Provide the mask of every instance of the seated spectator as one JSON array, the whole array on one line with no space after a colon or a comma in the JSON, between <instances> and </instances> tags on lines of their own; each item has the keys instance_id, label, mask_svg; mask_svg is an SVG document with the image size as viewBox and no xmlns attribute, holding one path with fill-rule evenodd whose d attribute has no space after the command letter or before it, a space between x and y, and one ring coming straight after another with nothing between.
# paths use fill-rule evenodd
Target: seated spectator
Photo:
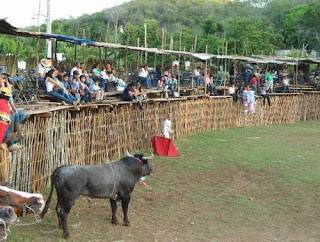
<instances>
[{"instance_id":1,"label":"seated spectator","mask_svg":"<svg viewBox=\"0 0 320 242\"><path fill-rule=\"evenodd\" d=\"M73 75L74 71L77 71L80 75L80 69L82 71L80 68L80 63L79 62L75 62L75 66L71 69L70 74L70 75L69 79L72 80L73 79Z\"/></svg>"},{"instance_id":2,"label":"seated spectator","mask_svg":"<svg viewBox=\"0 0 320 242\"><path fill-rule=\"evenodd\" d=\"M237 102L238 97L237 96L235 87L233 83L232 83L230 87L229 88L229 95L232 96L233 100L234 103L238 103Z\"/></svg>"},{"instance_id":3,"label":"seated spectator","mask_svg":"<svg viewBox=\"0 0 320 242\"><path fill-rule=\"evenodd\" d=\"M167 89L171 91L172 96L177 97L179 97L179 91L178 82L174 74L171 78L171 74L168 75L168 80L166 84L167 85Z\"/></svg>"},{"instance_id":4,"label":"seated spectator","mask_svg":"<svg viewBox=\"0 0 320 242\"><path fill-rule=\"evenodd\" d=\"M82 99L81 97L85 94L82 92L81 91L80 85L77 79L75 78L77 77L73 77L71 84L69 86L69 92L75 97L78 102L83 101L80 99ZM81 95L82 93L83 95Z\"/></svg>"},{"instance_id":5,"label":"seated spectator","mask_svg":"<svg viewBox=\"0 0 320 242\"><path fill-rule=\"evenodd\" d=\"M50 70L46 75L45 79L46 89L48 95L53 96L61 100L62 105L66 105L66 103L70 104L74 104L75 105L79 103L76 101L74 101L65 94L62 88L60 88L59 82L53 79L57 76L58 72L59 71Z\"/></svg>"},{"instance_id":6,"label":"seated spectator","mask_svg":"<svg viewBox=\"0 0 320 242\"><path fill-rule=\"evenodd\" d=\"M116 76L116 72L115 71L112 67L111 63L107 62L106 67L106 73L107 79L111 82L116 83L116 90L119 91L123 91L125 89L126 85L124 81Z\"/></svg>"},{"instance_id":7,"label":"seated spectator","mask_svg":"<svg viewBox=\"0 0 320 242\"><path fill-rule=\"evenodd\" d=\"M104 89L100 87L99 82L99 80L98 79L94 79L94 81L90 86L91 93L95 95L95 98L96 102L101 102L103 100L104 94Z\"/></svg>"},{"instance_id":8,"label":"seated spectator","mask_svg":"<svg viewBox=\"0 0 320 242\"><path fill-rule=\"evenodd\" d=\"M105 92L108 92L108 83L106 79L105 79L101 76L100 65L99 63L95 63L91 71L93 77L98 79L101 84L101 85Z\"/></svg>"},{"instance_id":9,"label":"seated spectator","mask_svg":"<svg viewBox=\"0 0 320 242\"><path fill-rule=\"evenodd\" d=\"M210 76L205 79L205 82L207 87L207 91L209 94L210 95L217 95L217 91L213 80L213 77L210 73Z\"/></svg>"},{"instance_id":10,"label":"seated spectator","mask_svg":"<svg viewBox=\"0 0 320 242\"><path fill-rule=\"evenodd\" d=\"M163 76L158 80L157 85L157 89L163 91L165 99L166 98L168 98L168 92L166 84L165 77Z\"/></svg>"},{"instance_id":11,"label":"seated spectator","mask_svg":"<svg viewBox=\"0 0 320 242\"><path fill-rule=\"evenodd\" d=\"M138 78L143 84L144 84L147 89L151 88L151 79L149 77L148 65L146 63L143 68L142 67L139 73Z\"/></svg>"},{"instance_id":12,"label":"seated spectator","mask_svg":"<svg viewBox=\"0 0 320 242\"><path fill-rule=\"evenodd\" d=\"M136 95L134 96L136 96L135 100L138 101L139 105L139 109L142 110L143 110L143 108L142 101L147 99L147 96L142 87L140 82L136 82L135 91Z\"/></svg>"},{"instance_id":13,"label":"seated spectator","mask_svg":"<svg viewBox=\"0 0 320 242\"><path fill-rule=\"evenodd\" d=\"M127 86L124 90L122 94L122 100L125 101L130 101L135 100L136 96L136 94L135 90L137 86L135 82L132 82L127 85Z\"/></svg>"},{"instance_id":14,"label":"seated spectator","mask_svg":"<svg viewBox=\"0 0 320 242\"><path fill-rule=\"evenodd\" d=\"M251 90L250 86L248 85L247 84L246 88L243 93L243 101L245 108L245 113L247 113L249 109L249 113L251 114L253 114L255 113L255 109L256 101L255 103L256 97L255 92Z\"/></svg>"},{"instance_id":15,"label":"seated spectator","mask_svg":"<svg viewBox=\"0 0 320 242\"><path fill-rule=\"evenodd\" d=\"M91 92L89 88L86 83L86 78L83 74L81 77L80 75L80 88L82 91L83 95L82 100L82 104L85 103L91 103L92 101L92 97Z\"/></svg>"}]
</instances>

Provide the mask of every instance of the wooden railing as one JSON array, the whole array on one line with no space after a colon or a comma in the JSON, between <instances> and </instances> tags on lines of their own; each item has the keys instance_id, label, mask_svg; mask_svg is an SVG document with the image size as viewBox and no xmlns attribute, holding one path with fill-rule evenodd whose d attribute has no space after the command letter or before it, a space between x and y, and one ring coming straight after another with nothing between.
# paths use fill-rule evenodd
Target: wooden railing
<instances>
[{"instance_id":1,"label":"wooden railing","mask_svg":"<svg viewBox=\"0 0 320 242\"><path fill-rule=\"evenodd\" d=\"M0 181L10 181L16 189L33 192L39 192L50 184L50 176L55 168L64 164L100 164L108 160L114 160L124 155L126 148L132 153L138 150L151 148L150 137L161 134L162 121L169 111L174 115L172 120L175 140L200 132L238 126L238 127L264 125L285 124L308 120L318 120L320 116L320 93L309 93L303 94L271 95L272 106L262 106L261 98L257 100L256 111L254 115L249 114L244 112L244 108L241 102L234 104L230 97L224 97L204 98L191 100L155 101L147 103L144 111L140 111L136 104L122 104L114 107L106 106L100 106L96 109L83 109L79 111L65 110L55 111L52 117L41 118L36 115L23 124L23 131L24 137L22 149L10 154L2 151L0 153Z\"/></svg>"}]
</instances>

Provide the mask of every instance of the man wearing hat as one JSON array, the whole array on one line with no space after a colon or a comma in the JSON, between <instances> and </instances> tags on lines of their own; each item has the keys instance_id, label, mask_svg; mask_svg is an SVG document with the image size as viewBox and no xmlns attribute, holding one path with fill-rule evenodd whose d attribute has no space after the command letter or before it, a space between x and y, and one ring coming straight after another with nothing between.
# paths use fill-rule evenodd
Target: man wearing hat
<instances>
[{"instance_id":1,"label":"man wearing hat","mask_svg":"<svg viewBox=\"0 0 320 242\"><path fill-rule=\"evenodd\" d=\"M43 79L44 78L46 73L51 69L52 65L52 60L49 58L43 58L45 59L41 59L41 60L37 67L37 73L38 77Z\"/></svg>"}]
</instances>

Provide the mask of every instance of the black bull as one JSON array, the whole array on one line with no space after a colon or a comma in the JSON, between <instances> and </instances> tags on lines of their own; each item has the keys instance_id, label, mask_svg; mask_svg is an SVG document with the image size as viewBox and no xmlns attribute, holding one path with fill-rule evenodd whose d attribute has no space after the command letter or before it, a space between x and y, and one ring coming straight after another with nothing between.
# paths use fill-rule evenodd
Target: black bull
<instances>
[{"instance_id":1,"label":"black bull","mask_svg":"<svg viewBox=\"0 0 320 242\"><path fill-rule=\"evenodd\" d=\"M136 183L139 181L142 176L151 175L152 167L147 161L153 157L145 157L141 154L135 154L137 155L125 157L118 161L95 166L82 166L74 165L68 166L66 165L58 167L54 172L52 176L52 181L51 190L44 209L41 215L42 219L44 217L52 200L53 188L54 186L56 188L57 196L57 203L56 210L59 223L59 227L63 229L63 233L65 237L69 237L69 233L67 225L67 216L75 200L78 196L83 195L94 198L101 198L110 199L112 214L111 222L114 224L118 223L116 215L117 205L117 200L121 202L125 225L129 227L130 223L127 213L131 195Z\"/></svg>"}]
</instances>

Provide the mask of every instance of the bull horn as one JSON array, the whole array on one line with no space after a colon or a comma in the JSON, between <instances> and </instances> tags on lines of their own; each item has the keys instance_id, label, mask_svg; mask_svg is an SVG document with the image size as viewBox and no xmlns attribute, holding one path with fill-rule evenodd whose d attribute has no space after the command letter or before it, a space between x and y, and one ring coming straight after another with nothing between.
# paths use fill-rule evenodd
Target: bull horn
<instances>
[{"instance_id":1,"label":"bull horn","mask_svg":"<svg viewBox=\"0 0 320 242\"><path fill-rule=\"evenodd\" d=\"M126 156L131 157L135 157L129 153L127 149L126 150Z\"/></svg>"},{"instance_id":2,"label":"bull horn","mask_svg":"<svg viewBox=\"0 0 320 242\"><path fill-rule=\"evenodd\" d=\"M142 159L147 160L149 160L153 158L154 156L153 152L151 152L151 156L147 157L144 156Z\"/></svg>"}]
</instances>

